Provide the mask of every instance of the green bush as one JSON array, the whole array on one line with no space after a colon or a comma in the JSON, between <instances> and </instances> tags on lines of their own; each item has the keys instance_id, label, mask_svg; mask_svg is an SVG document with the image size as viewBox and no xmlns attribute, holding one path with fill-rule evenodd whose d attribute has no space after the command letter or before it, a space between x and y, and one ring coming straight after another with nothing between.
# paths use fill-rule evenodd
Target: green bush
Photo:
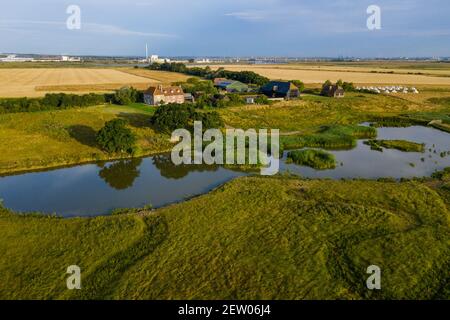
<instances>
[{"instance_id":1,"label":"green bush","mask_svg":"<svg viewBox=\"0 0 450 320\"><path fill-rule=\"evenodd\" d=\"M100 147L104 150L109 153L127 153L132 154L135 150L136 138L129 128L126 127L127 121L120 119L116 119L106 123L104 127L97 133L96 140Z\"/></svg>"}]
</instances>

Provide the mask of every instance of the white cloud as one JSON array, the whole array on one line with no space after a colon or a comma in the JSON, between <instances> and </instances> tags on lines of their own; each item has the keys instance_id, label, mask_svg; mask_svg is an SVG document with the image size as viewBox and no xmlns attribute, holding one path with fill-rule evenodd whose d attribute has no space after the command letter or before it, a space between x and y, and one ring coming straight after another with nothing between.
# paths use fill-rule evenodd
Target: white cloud
<instances>
[{"instance_id":1,"label":"white cloud","mask_svg":"<svg viewBox=\"0 0 450 320\"><path fill-rule=\"evenodd\" d=\"M241 12L236 12L225 14L225 16L235 17L236 18L241 20L252 21L258 21L266 19L267 15L266 12L262 11L243 11Z\"/></svg>"}]
</instances>

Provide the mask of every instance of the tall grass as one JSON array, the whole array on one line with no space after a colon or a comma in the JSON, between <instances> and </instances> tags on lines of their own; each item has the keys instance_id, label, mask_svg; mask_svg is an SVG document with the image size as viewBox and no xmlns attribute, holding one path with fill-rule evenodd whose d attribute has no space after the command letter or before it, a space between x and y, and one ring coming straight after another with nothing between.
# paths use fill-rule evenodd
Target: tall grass
<instances>
[{"instance_id":1,"label":"tall grass","mask_svg":"<svg viewBox=\"0 0 450 320\"><path fill-rule=\"evenodd\" d=\"M333 169L336 167L336 161L335 156L322 150L306 149L305 150L293 151L288 154L288 159L289 159L296 164L301 165L308 166L318 170Z\"/></svg>"},{"instance_id":2,"label":"tall grass","mask_svg":"<svg viewBox=\"0 0 450 320\"><path fill-rule=\"evenodd\" d=\"M281 137L281 143L284 149L292 149L309 147L313 148L336 149L351 149L357 146L357 139L367 139L377 137L377 132L375 128L352 125L336 125L322 128L319 133L305 136L285 136Z\"/></svg>"}]
</instances>

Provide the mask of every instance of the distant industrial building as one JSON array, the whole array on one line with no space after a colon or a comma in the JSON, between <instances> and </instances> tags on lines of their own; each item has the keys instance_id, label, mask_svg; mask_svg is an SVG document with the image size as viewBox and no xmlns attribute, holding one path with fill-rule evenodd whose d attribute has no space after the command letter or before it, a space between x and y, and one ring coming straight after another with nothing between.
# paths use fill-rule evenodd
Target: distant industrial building
<instances>
[{"instance_id":1,"label":"distant industrial building","mask_svg":"<svg viewBox=\"0 0 450 320\"><path fill-rule=\"evenodd\" d=\"M211 63L211 60L207 58L203 58L199 59L195 59L194 62L198 64L206 64Z\"/></svg>"},{"instance_id":2,"label":"distant industrial building","mask_svg":"<svg viewBox=\"0 0 450 320\"><path fill-rule=\"evenodd\" d=\"M30 62L35 60L32 58L26 58L18 57L15 55L7 55L6 57L0 58L0 62Z\"/></svg>"},{"instance_id":3,"label":"distant industrial building","mask_svg":"<svg viewBox=\"0 0 450 320\"><path fill-rule=\"evenodd\" d=\"M171 61L170 59L163 59L161 58L157 55L149 55L148 45L146 43L145 50L145 59L141 61L141 62L153 64L156 63L167 63Z\"/></svg>"},{"instance_id":4,"label":"distant industrial building","mask_svg":"<svg viewBox=\"0 0 450 320\"><path fill-rule=\"evenodd\" d=\"M5 57L1 58L0 57L0 62L80 62L81 58L76 57L64 56L57 56L36 58L28 57L18 57L18 56L14 54L10 54Z\"/></svg>"}]
</instances>

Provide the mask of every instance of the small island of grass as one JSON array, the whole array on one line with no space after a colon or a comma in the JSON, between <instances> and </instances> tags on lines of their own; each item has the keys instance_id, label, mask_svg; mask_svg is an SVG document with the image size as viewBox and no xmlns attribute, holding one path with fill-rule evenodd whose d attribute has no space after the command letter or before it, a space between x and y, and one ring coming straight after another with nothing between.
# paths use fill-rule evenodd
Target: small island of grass
<instances>
[{"instance_id":1,"label":"small island of grass","mask_svg":"<svg viewBox=\"0 0 450 320\"><path fill-rule=\"evenodd\" d=\"M307 166L319 170L334 169L336 166L336 160L334 155L321 150L306 149L304 150L293 151L288 154L288 159L294 163L300 165Z\"/></svg>"},{"instance_id":2,"label":"small island of grass","mask_svg":"<svg viewBox=\"0 0 450 320\"><path fill-rule=\"evenodd\" d=\"M425 145L423 144L408 141L404 140L370 140L365 142L365 144L370 146L372 150L381 151L382 153L383 148L390 149L395 149L404 152L418 152L423 153L425 150Z\"/></svg>"}]
</instances>

